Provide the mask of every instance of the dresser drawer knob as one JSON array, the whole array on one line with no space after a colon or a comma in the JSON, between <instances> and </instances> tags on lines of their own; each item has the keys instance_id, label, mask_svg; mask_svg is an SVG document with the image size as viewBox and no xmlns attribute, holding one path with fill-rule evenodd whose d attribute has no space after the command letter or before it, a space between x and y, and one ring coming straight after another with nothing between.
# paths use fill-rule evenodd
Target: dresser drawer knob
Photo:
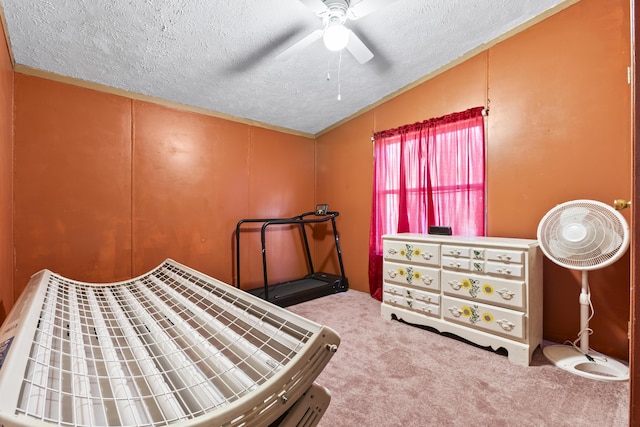
<instances>
[{"instance_id":1,"label":"dresser drawer knob","mask_svg":"<svg viewBox=\"0 0 640 427\"><path fill-rule=\"evenodd\" d=\"M431 260L433 258L433 254L426 252L424 253L422 253L422 258L426 260Z\"/></svg>"},{"instance_id":2,"label":"dresser drawer knob","mask_svg":"<svg viewBox=\"0 0 640 427\"><path fill-rule=\"evenodd\" d=\"M449 265L450 267L455 268L460 268L461 266L462 265L458 262L450 262Z\"/></svg>"},{"instance_id":3,"label":"dresser drawer knob","mask_svg":"<svg viewBox=\"0 0 640 427\"><path fill-rule=\"evenodd\" d=\"M433 277L428 276L424 276L423 275L422 280L425 285L429 285L433 283Z\"/></svg>"},{"instance_id":4,"label":"dresser drawer knob","mask_svg":"<svg viewBox=\"0 0 640 427\"><path fill-rule=\"evenodd\" d=\"M501 320L496 321L504 330L508 332L512 331L515 327L515 324L505 319L501 319Z\"/></svg>"},{"instance_id":5,"label":"dresser drawer knob","mask_svg":"<svg viewBox=\"0 0 640 427\"><path fill-rule=\"evenodd\" d=\"M503 288L504 289L497 290L496 292L501 295L502 298L506 300L512 300L515 295L515 293L507 289Z\"/></svg>"},{"instance_id":6,"label":"dresser drawer knob","mask_svg":"<svg viewBox=\"0 0 640 427\"><path fill-rule=\"evenodd\" d=\"M387 251L388 255L395 255L399 252L394 248L389 248Z\"/></svg>"},{"instance_id":7,"label":"dresser drawer knob","mask_svg":"<svg viewBox=\"0 0 640 427\"><path fill-rule=\"evenodd\" d=\"M389 269L387 272L388 276L393 279L394 278L398 275L397 274L396 270L392 269Z\"/></svg>"},{"instance_id":8,"label":"dresser drawer knob","mask_svg":"<svg viewBox=\"0 0 640 427\"><path fill-rule=\"evenodd\" d=\"M512 270L508 268L498 268L497 271L498 273L506 275L510 275L512 272Z\"/></svg>"},{"instance_id":9,"label":"dresser drawer knob","mask_svg":"<svg viewBox=\"0 0 640 427\"><path fill-rule=\"evenodd\" d=\"M447 282L453 290L460 290L461 286L461 284L459 281L453 280L451 280Z\"/></svg>"},{"instance_id":10,"label":"dresser drawer knob","mask_svg":"<svg viewBox=\"0 0 640 427\"><path fill-rule=\"evenodd\" d=\"M498 255L497 258L502 261L507 262L511 261L511 259L512 259L510 255L502 254L500 255Z\"/></svg>"},{"instance_id":11,"label":"dresser drawer knob","mask_svg":"<svg viewBox=\"0 0 640 427\"><path fill-rule=\"evenodd\" d=\"M463 314L463 311L457 307L455 306L453 306L448 309L454 317L458 318L459 317Z\"/></svg>"},{"instance_id":12,"label":"dresser drawer knob","mask_svg":"<svg viewBox=\"0 0 640 427\"><path fill-rule=\"evenodd\" d=\"M450 250L450 252L449 253L454 256L459 256L461 255L461 251L459 250Z\"/></svg>"}]
</instances>

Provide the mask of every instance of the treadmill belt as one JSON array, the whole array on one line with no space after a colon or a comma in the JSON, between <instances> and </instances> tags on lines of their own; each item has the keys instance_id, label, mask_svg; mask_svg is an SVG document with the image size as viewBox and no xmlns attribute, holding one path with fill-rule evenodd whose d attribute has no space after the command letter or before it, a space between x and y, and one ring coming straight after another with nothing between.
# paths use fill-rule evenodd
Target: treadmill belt
<instances>
[{"instance_id":1,"label":"treadmill belt","mask_svg":"<svg viewBox=\"0 0 640 427\"><path fill-rule=\"evenodd\" d=\"M246 290L251 294L283 307L334 293L340 291L335 287L335 282L322 280L310 277L300 279L268 286L268 298L265 298L265 291L263 287Z\"/></svg>"}]
</instances>

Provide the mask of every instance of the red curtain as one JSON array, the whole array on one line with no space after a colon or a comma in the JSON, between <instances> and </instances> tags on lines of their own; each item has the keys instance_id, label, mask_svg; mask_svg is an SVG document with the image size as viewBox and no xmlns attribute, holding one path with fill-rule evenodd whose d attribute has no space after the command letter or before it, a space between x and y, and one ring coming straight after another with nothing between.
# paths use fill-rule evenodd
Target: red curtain
<instances>
[{"instance_id":1,"label":"red curtain","mask_svg":"<svg viewBox=\"0 0 640 427\"><path fill-rule=\"evenodd\" d=\"M476 108L374 134L374 180L369 249L369 282L371 295L378 300L382 300L382 235L404 232L427 233L430 225L450 226L454 235L485 235L485 152L483 107Z\"/></svg>"}]
</instances>

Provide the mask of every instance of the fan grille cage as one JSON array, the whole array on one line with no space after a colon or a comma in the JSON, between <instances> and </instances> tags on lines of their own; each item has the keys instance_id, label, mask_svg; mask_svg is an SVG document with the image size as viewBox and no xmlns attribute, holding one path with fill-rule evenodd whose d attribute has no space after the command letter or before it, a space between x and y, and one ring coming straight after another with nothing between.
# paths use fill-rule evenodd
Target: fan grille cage
<instances>
[{"instance_id":1,"label":"fan grille cage","mask_svg":"<svg viewBox=\"0 0 640 427\"><path fill-rule=\"evenodd\" d=\"M621 257L627 249L628 243L628 224L622 215L604 203L590 200L575 200L558 205L550 210L542 219L538 228L538 238L542 251L557 264L569 268L581 270L593 270L612 263Z\"/></svg>"}]
</instances>

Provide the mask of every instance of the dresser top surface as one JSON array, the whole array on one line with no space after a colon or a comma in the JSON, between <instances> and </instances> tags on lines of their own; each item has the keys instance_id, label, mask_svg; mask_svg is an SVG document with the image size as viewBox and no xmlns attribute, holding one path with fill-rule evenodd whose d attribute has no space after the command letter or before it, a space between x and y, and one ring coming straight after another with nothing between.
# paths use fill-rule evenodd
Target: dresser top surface
<instances>
[{"instance_id":1,"label":"dresser top surface","mask_svg":"<svg viewBox=\"0 0 640 427\"><path fill-rule=\"evenodd\" d=\"M529 248L539 246L538 240L534 239L512 238L484 236L458 236L436 235L413 233L400 233L396 234L388 234L382 236L383 240L396 241L408 241L422 243L458 244L492 246L511 247L525 247Z\"/></svg>"}]
</instances>

